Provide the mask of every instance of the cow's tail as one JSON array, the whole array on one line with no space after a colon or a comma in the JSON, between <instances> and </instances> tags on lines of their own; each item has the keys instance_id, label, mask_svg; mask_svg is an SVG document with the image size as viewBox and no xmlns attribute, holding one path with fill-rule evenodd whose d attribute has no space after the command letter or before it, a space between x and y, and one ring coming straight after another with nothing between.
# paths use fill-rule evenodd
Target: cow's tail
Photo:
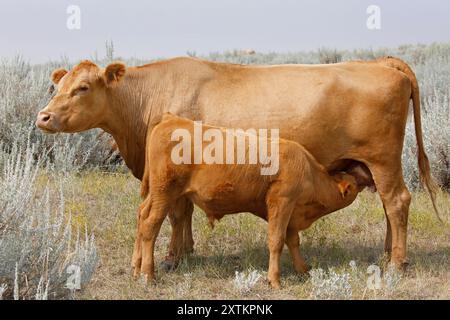
<instances>
[{"instance_id":1,"label":"cow's tail","mask_svg":"<svg viewBox=\"0 0 450 320\"><path fill-rule=\"evenodd\" d=\"M413 102L413 113L418 152L418 162L420 179L421 183L427 190L430 196L435 213L439 221L442 223L436 204L436 194L439 188L431 175L429 160L426 154L424 147L421 120L420 98L418 82L416 77L409 65L400 59L389 56L378 59L378 61L387 66L397 69L406 75L409 79L411 83L411 98Z\"/></svg>"}]
</instances>

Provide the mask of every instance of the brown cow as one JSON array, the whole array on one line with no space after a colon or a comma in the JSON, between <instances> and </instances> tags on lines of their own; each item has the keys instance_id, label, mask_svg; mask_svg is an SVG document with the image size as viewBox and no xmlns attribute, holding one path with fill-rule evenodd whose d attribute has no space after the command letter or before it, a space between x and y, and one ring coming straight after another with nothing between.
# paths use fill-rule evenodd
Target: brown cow
<instances>
[{"instance_id":1,"label":"brown cow","mask_svg":"<svg viewBox=\"0 0 450 320\"><path fill-rule=\"evenodd\" d=\"M406 262L407 221L410 196L403 179L401 161L403 142L410 98L413 100L414 119L418 148L419 173L434 202L434 189L427 157L424 150L420 114L420 102L417 80L408 65L398 59L388 57L366 62L348 62L325 65L296 65L250 66L211 62L192 58L177 58L153 63L143 66L126 68L122 63L113 63L102 69L88 60L78 64L70 72L60 69L53 71L52 79L57 86L57 93L50 102L38 115L37 126L46 132L75 132L99 127L112 134L127 165L138 179L142 179L144 171L145 140L147 131L160 121L163 113L168 112L214 125L235 128L280 128L280 138L293 140L305 146L328 171L342 170L356 161L363 163L370 170L383 203L387 219L385 250L391 256L391 260L399 266ZM183 247L176 247L173 237L168 251L190 251L193 247L191 225L192 203L180 203L169 215L173 226L182 224L184 238Z\"/></svg>"},{"instance_id":2,"label":"brown cow","mask_svg":"<svg viewBox=\"0 0 450 320\"><path fill-rule=\"evenodd\" d=\"M272 149L272 156L277 156L279 165L270 175L261 175L262 165L257 163L253 164L240 164L226 163L220 160L209 163L204 159L195 163L195 152L206 150L213 142L206 142L196 147L191 138L195 136L194 121L168 114L164 114L161 122L149 133L146 151L146 181L141 182L147 196L141 205L133 262L136 277L140 271L150 279L154 280L154 245L162 223L168 213L180 201L185 202L187 198L202 209L212 219L219 219L228 214L243 212L250 212L268 221L268 232L270 257L268 279L274 288L280 288L279 273L279 259L285 241L292 256L295 270L301 274L307 271L306 265L299 252L299 242L298 231L304 229L321 216L340 209L352 203L361 188L354 177L345 173L341 173L330 176L324 167L318 163L310 153L297 143L286 140L272 141L268 139L267 144L278 143L279 151ZM174 141L174 133L183 130L189 138L183 150L185 157L183 163L174 161L173 154L180 142ZM239 151L236 143L226 144L214 152L238 157ZM225 130L203 124L202 131L215 130L215 142L220 135L224 139L230 139ZM240 151L243 158L250 159L250 143L246 144ZM250 140L252 133L242 133L241 138ZM226 146L231 145L232 153ZM145 189L150 185L150 193ZM179 236L181 232L173 230Z\"/></svg>"}]
</instances>

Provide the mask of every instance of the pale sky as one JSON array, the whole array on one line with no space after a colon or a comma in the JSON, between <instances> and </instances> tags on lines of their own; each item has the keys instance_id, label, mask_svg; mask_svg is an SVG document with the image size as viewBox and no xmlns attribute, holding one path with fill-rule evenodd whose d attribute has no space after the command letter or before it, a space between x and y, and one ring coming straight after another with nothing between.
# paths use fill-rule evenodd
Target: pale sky
<instances>
[{"instance_id":1,"label":"pale sky","mask_svg":"<svg viewBox=\"0 0 450 320\"><path fill-rule=\"evenodd\" d=\"M73 60L88 58L97 51L100 57L105 55L105 40L114 40L116 55L127 58L134 57L146 59L184 55L190 50L204 55L209 52L249 48L264 52L275 51L279 52L313 50L323 47L341 49L393 47L403 44L450 42L450 1L446 0L284 0L154 0L146 1L128 0L122 1L98 0L1 0L0 11L0 57L12 57L18 53L31 62L44 62L64 55ZM81 30L70 30L65 26L68 16L66 12L68 5L79 5L81 12ZM381 10L381 30L369 30L366 26L367 15L366 10L369 5L378 5Z\"/></svg>"}]
</instances>

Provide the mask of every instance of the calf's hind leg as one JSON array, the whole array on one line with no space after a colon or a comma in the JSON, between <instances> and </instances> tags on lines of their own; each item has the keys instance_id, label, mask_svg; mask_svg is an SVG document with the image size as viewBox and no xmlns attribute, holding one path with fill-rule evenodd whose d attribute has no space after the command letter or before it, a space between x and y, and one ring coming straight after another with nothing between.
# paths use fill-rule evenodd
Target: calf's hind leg
<instances>
[{"instance_id":1,"label":"calf's hind leg","mask_svg":"<svg viewBox=\"0 0 450 320\"><path fill-rule=\"evenodd\" d=\"M290 252L293 261L293 265L296 272L302 274L308 271L309 268L300 254L299 247L299 239L298 230L293 228L291 228L288 226L286 234L286 244Z\"/></svg>"}]
</instances>

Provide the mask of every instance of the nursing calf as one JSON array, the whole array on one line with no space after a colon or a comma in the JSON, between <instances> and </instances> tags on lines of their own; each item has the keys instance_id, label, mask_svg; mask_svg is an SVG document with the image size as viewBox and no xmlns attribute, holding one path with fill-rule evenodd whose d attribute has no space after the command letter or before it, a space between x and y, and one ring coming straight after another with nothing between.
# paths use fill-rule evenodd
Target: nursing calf
<instances>
[{"instance_id":1,"label":"nursing calf","mask_svg":"<svg viewBox=\"0 0 450 320\"><path fill-rule=\"evenodd\" d=\"M268 243L270 255L268 279L272 286L276 288L280 287L279 272L279 259L285 242L292 256L295 270L301 273L308 271L306 265L300 254L298 231L306 228L319 217L347 206L351 204L362 187L357 182L354 176L341 172L331 175L315 159L305 148L295 142L281 139L277 141L279 169L269 175L263 175L261 170L267 163L240 164L220 163L207 164L205 158L200 162L195 159L200 149L206 149L210 144L204 142L199 146L189 142L188 149L183 150L184 162L174 161L174 151L178 157L180 141L173 141L174 133L183 130L194 138L195 125L193 121L165 113L160 123L148 135L146 153L146 173L142 182L143 193L147 195L140 208L137 237L132 262L136 277L141 272L150 279L154 279L154 245L161 226L167 214L172 211L180 202L184 203L188 199L205 211L210 220L220 219L223 215L244 212L250 212L268 221ZM221 134L223 139L230 138L225 129L202 125L203 132L212 129ZM182 241L182 225L173 225L174 242ZM251 148L245 144L245 158L250 160ZM224 150L228 143L220 150L215 150L215 153L229 154L230 150ZM272 152L277 151L272 140L268 139ZM238 154L238 147L232 143L233 154ZM250 140L252 136L248 132L245 137Z\"/></svg>"}]
</instances>

